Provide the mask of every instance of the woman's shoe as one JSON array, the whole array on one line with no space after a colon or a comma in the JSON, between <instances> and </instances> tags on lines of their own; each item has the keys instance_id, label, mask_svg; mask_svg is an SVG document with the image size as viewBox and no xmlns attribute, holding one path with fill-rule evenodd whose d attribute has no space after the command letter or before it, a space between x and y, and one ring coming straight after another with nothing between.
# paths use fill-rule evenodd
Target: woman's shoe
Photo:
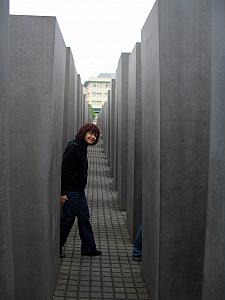
<instances>
[{"instance_id":1,"label":"woman's shoe","mask_svg":"<svg viewBox=\"0 0 225 300\"><path fill-rule=\"evenodd\" d=\"M102 251L96 250L94 251L85 253L81 253L82 256L101 256L102 255Z\"/></svg>"},{"instance_id":2,"label":"woman's shoe","mask_svg":"<svg viewBox=\"0 0 225 300\"><path fill-rule=\"evenodd\" d=\"M132 260L137 261L142 261L142 256L141 255L135 256L132 255Z\"/></svg>"}]
</instances>

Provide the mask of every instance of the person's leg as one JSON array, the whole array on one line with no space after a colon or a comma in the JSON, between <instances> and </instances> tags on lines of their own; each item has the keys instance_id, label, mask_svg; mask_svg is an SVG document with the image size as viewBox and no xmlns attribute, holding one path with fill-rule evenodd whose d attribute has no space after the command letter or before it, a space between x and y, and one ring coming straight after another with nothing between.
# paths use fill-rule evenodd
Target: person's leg
<instances>
[{"instance_id":1,"label":"person's leg","mask_svg":"<svg viewBox=\"0 0 225 300\"><path fill-rule=\"evenodd\" d=\"M101 252L96 249L96 245L92 228L90 221L90 217L89 210L85 193L83 193L79 202L78 213L77 218L78 216L78 225L81 242L81 254L84 255L101 255Z\"/></svg>"},{"instance_id":2,"label":"person's leg","mask_svg":"<svg viewBox=\"0 0 225 300\"><path fill-rule=\"evenodd\" d=\"M141 258L142 256L142 225L140 225L138 232L133 244L133 251L132 255L133 259L137 258Z\"/></svg>"},{"instance_id":3,"label":"person's leg","mask_svg":"<svg viewBox=\"0 0 225 300\"><path fill-rule=\"evenodd\" d=\"M60 253L64 245L67 239L72 227L73 226L77 210L76 203L71 195L73 193L68 193L67 198L68 196L68 201L65 201L65 202L62 207L62 214L60 220Z\"/></svg>"}]
</instances>

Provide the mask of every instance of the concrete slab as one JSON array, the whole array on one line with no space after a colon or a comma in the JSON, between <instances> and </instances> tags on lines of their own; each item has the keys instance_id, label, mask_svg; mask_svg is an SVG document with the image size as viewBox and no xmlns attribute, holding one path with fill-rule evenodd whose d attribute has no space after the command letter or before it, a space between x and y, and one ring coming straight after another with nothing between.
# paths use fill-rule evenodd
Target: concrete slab
<instances>
[{"instance_id":1,"label":"concrete slab","mask_svg":"<svg viewBox=\"0 0 225 300\"><path fill-rule=\"evenodd\" d=\"M101 133L103 141L103 150L106 155L107 139L107 122L106 118L107 110L107 105L108 104L104 103L100 112L98 116L98 125L99 123L101 127ZM100 123L99 122L100 120Z\"/></svg>"},{"instance_id":2,"label":"concrete slab","mask_svg":"<svg viewBox=\"0 0 225 300\"><path fill-rule=\"evenodd\" d=\"M110 90L108 90L108 94L107 109L107 113L106 117L107 121L107 150L106 152L108 160L108 165L110 162L110 155L111 157L110 148L110 139L111 133L110 122L111 124L110 115L111 105Z\"/></svg>"},{"instance_id":3,"label":"concrete slab","mask_svg":"<svg viewBox=\"0 0 225 300\"><path fill-rule=\"evenodd\" d=\"M128 140L127 136L128 120L128 77L129 57L130 53L122 53L119 60L118 65L116 72L116 83L117 81L116 88L117 92L116 93L116 97L118 117L118 143L117 148L118 152L117 159L118 195L121 210L126 210L127 186L127 154Z\"/></svg>"},{"instance_id":4,"label":"concrete slab","mask_svg":"<svg viewBox=\"0 0 225 300\"><path fill-rule=\"evenodd\" d=\"M175 300L200 300L202 295L202 283L206 219L209 152L210 72L210 7L208 1L184 1L175 0L171 1L157 0L142 30L142 95L143 105L142 114L144 160L143 177L143 250L144 272L146 281L153 294L153 299L164 300L168 298Z\"/></svg>"},{"instance_id":5,"label":"concrete slab","mask_svg":"<svg viewBox=\"0 0 225 300\"><path fill-rule=\"evenodd\" d=\"M83 125L82 110L82 99L83 95L81 79L80 74L77 74L77 132L82 125Z\"/></svg>"},{"instance_id":6,"label":"concrete slab","mask_svg":"<svg viewBox=\"0 0 225 300\"><path fill-rule=\"evenodd\" d=\"M73 112L78 108L75 107L76 101L75 97L77 97L77 95L75 83L76 83L75 78L77 77L77 73L75 68L74 63L73 55L70 48L68 47L67 46L66 63L66 67L65 86L64 107L64 114L63 135L63 149L64 149L68 141L73 139L75 135L74 128L77 121L75 118L78 116Z\"/></svg>"},{"instance_id":7,"label":"concrete slab","mask_svg":"<svg viewBox=\"0 0 225 300\"><path fill-rule=\"evenodd\" d=\"M136 237L139 227L142 222L142 158L143 154L142 147L142 134L141 105L141 44L137 42L135 46L129 57L129 71L128 94L128 133L127 138L128 142L127 157L127 200L126 198L127 205L126 209L127 215L127 224L130 235L132 240Z\"/></svg>"},{"instance_id":8,"label":"concrete slab","mask_svg":"<svg viewBox=\"0 0 225 300\"><path fill-rule=\"evenodd\" d=\"M115 87L115 93L114 112L114 118L113 116L114 124L114 138L113 136L114 144L114 149L113 168L113 186L116 191L118 190L118 96L117 81L114 82L116 82Z\"/></svg>"},{"instance_id":9,"label":"concrete slab","mask_svg":"<svg viewBox=\"0 0 225 300\"><path fill-rule=\"evenodd\" d=\"M86 95L83 94L83 116L84 124L88 123L90 120L89 115L88 104L86 100Z\"/></svg>"},{"instance_id":10,"label":"concrete slab","mask_svg":"<svg viewBox=\"0 0 225 300\"><path fill-rule=\"evenodd\" d=\"M74 103L74 136L77 133L78 129L78 92L77 88L78 90L77 79L78 81L77 71L74 78L75 84L75 88Z\"/></svg>"},{"instance_id":11,"label":"concrete slab","mask_svg":"<svg viewBox=\"0 0 225 300\"><path fill-rule=\"evenodd\" d=\"M114 79L111 80L110 97L110 174L112 178L113 176L113 171L115 164L114 160L115 150L116 141L115 140L115 126L116 128L115 119L115 92L116 80Z\"/></svg>"},{"instance_id":12,"label":"concrete slab","mask_svg":"<svg viewBox=\"0 0 225 300\"><path fill-rule=\"evenodd\" d=\"M59 204L62 150L63 126L64 89L65 81L66 48L55 17L10 16L10 108L9 112L10 118L9 128L10 132L10 169L11 175L10 179L12 198L12 217L15 273L16 299L50 299L55 285L57 270L59 247L59 218L60 208Z\"/></svg>"},{"instance_id":13,"label":"concrete slab","mask_svg":"<svg viewBox=\"0 0 225 300\"><path fill-rule=\"evenodd\" d=\"M9 54L9 26L8 22L9 16L9 0L3 0L0 4L0 59L1 63L0 70L0 92L1 90L0 105L1 118L0 125L0 137L1 141L0 150L0 271L0 290L1 298L11 300L15 299L14 273L13 260L12 240L11 217L10 187L9 182L9 148L8 125L8 103L9 101L8 92L9 59L8 52Z\"/></svg>"},{"instance_id":14,"label":"concrete slab","mask_svg":"<svg viewBox=\"0 0 225 300\"><path fill-rule=\"evenodd\" d=\"M103 131L103 148L107 158L109 160L109 126L109 100L110 102L109 96L109 92L108 94L108 100L103 106L101 112L102 112L101 116L102 114Z\"/></svg>"},{"instance_id":15,"label":"concrete slab","mask_svg":"<svg viewBox=\"0 0 225 300\"><path fill-rule=\"evenodd\" d=\"M215 299L223 299L225 294L225 286L224 282L225 274L225 237L224 233L225 223L225 200L224 202L225 190L225 140L224 132L225 124L225 100L224 102L225 88L224 84L225 80L224 68L225 70L225 33L222 29L225 25L225 2L220 0L211 1L212 5L212 40L211 44L212 48L211 71L211 94L212 98L210 120L211 120L210 135L210 150L209 173L208 205L207 212L207 221L206 242L204 268L203 295L202 299L206 300Z\"/></svg>"}]
</instances>

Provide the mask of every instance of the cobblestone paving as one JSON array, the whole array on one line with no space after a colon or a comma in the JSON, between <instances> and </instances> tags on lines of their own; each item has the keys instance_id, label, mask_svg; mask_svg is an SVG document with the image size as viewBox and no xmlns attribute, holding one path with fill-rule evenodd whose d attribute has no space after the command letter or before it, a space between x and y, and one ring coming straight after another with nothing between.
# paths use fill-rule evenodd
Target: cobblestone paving
<instances>
[{"instance_id":1,"label":"cobblestone paving","mask_svg":"<svg viewBox=\"0 0 225 300\"><path fill-rule=\"evenodd\" d=\"M89 180L86 192L88 200L91 217L91 221L96 240L97 248L103 252L102 257L82 257L80 254L80 241L76 221L73 227L65 247L66 258L62 259L60 264L58 280L53 299L56 300L63 299L100 300L141 299L150 300L143 278L141 262L135 262L131 259L132 245L127 231L125 214L120 211L117 201L117 196L112 187L112 180L109 175L109 169L106 157L103 152L101 142L100 144L89 149Z\"/></svg>"}]
</instances>

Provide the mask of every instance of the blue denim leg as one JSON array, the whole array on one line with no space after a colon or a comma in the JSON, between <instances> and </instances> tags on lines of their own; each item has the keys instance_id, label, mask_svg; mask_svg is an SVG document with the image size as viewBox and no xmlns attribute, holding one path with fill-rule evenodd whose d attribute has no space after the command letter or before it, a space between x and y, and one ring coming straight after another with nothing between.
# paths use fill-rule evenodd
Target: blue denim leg
<instances>
[{"instance_id":1,"label":"blue denim leg","mask_svg":"<svg viewBox=\"0 0 225 300\"><path fill-rule=\"evenodd\" d=\"M81 247L81 253L88 253L96 251L96 245L92 228L90 221L90 217L89 210L85 193L84 192L80 201L79 200L78 213L78 226L81 242L82 242Z\"/></svg>"},{"instance_id":2,"label":"blue denim leg","mask_svg":"<svg viewBox=\"0 0 225 300\"><path fill-rule=\"evenodd\" d=\"M139 228L138 232L133 244L133 251L132 255L135 256L142 256L142 223Z\"/></svg>"},{"instance_id":3,"label":"blue denim leg","mask_svg":"<svg viewBox=\"0 0 225 300\"><path fill-rule=\"evenodd\" d=\"M62 215L60 221L60 247L62 248L66 241L73 225L76 215L78 218L78 226L81 242L81 252L84 253L94 252L96 250L96 246L94 236L91 225L89 220L90 218L89 210L86 196L84 192L70 192L67 194L68 200L64 204L62 208Z\"/></svg>"},{"instance_id":4,"label":"blue denim leg","mask_svg":"<svg viewBox=\"0 0 225 300\"><path fill-rule=\"evenodd\" d=\"M64 245L70 232L72 227L74 223L75 217L77 216L78 208L79 195L72 195L72 193L68 193L67 195L68 201L65 201L65 202L62 207L62 212L60 220L60 247L62 248Z\"/></svg>"}]
</instances>

